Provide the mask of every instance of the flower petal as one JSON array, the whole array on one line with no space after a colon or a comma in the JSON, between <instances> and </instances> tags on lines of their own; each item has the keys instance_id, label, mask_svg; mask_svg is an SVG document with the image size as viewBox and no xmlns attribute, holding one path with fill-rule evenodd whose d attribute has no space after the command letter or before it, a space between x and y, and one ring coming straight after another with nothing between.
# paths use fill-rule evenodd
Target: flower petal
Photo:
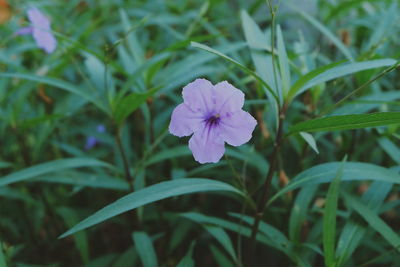
<instances>
[{"instance_id":1,"label":"flower petal","mask_svg":"<svg viewBox=\"0 0 400 267\"><path fill-rule=\"evenodd\" d=\"M207 127L205 123L203 123L203 127L194 133L194 134L189 141L189 147L192 152L195 159L197 161L200 163L215 163L219 161L223 155L225 151L224 145L224 141L219 137L219 129L217 128Z\"/></svg>"},{"instance_id":2,"label":"flower petal","mask_svg":"<svg viewBox=\"0 0 400 267\"><path fill-rule=\"evenodd\" d=\"M222 116L228 113L232 113L239 110L243 107L244 103L244 93L226 81L222 81L214 86L217 96L218 101L216 108L217 113Z\"/></svg>"},{"instance_id":3,"label":"flower petal","mask_svg":"<svg viewBox=\"0 0 400 267\"><path fill-rule=\"evenodd\" d=\"M55 50L57 43L56 39L54 37L51 32L46 31L36 28L34 28L33 31L33 36L38 46L39 47L46 51L49 54L53 52Z\"/></svg>"},{"instance_id":4,"label":"flower petal","mask_svg":"<svg viewBox=\"0 0 400 267\"><path fill-rule=\"evenodd\" d=\"M42 29L49 29L50 27L50 22L48 18L38 9L34 7L28 10L27 13L29 21L33 24L34 27L38 27Z\"/></svg>"},{"instance_id":5,"label":"flower petal","mask_svg":"<svg viewBox=\"0 0 400 267\"><path fill-rule=\"evenodd\" d=\"M202 114L206 114L214 110L214 107L216 102L215 95L212 83L205 79L196 79L194 82L190 83L183 88L182 97L183 95L184 102L187 106L195 112L201 112Z\"/></svg>"},{"instance_id":6,"label":"flower petal","mask_svg":"<svg viewBox=\"0 0 400 267\"><path fill-rule=\"evenodd\" d=\"M31 27L23 27L25 28L21 28L14 34L19 35L25 35L32 34L33 30L33 28Z\"/></svg>"},{"instance_id":7,"label":"flower petal","mask_svg":"<svg viewBox=\"0 0 400 267\"><path fill-rule=\"evenodd\" d=\"M239 146L247 142L251 139L253 131L258 122L246 111L240 110L232 114L228 114L228 116L221 117L219 125L220 131L220 135L221 139L231 145L235 146Z\"/></svg>"},{"instance_id":8,"label":"flower petal","mask_svg":"<svg viewBox=\"0 0 400 267\"><path fill-rule=\"evenodd\" d=\"M171 117L171 121L169 127L169 132L174 135L181 137L190 135L199 128L204 120L202 114L194 112L184 103L182 103L175 108L173 112Z\"/></svg>"}]
</instances>

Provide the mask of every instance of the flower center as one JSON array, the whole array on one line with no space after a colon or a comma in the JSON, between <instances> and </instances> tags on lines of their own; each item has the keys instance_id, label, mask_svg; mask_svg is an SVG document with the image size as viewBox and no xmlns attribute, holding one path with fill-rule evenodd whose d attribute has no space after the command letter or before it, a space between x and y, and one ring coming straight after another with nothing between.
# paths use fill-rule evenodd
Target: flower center
<instances>
[{"instance_id":1,"label":"flower center","mask_svg":"<svg viewBox=\"0 0 400 267\"><path fill-rule=\"evenodd\" d=\"M206 125L210 127L213 127L218 125L220 121L220 114L215 114L210 116L205 119Z\"/></svg>"}]
</instances>

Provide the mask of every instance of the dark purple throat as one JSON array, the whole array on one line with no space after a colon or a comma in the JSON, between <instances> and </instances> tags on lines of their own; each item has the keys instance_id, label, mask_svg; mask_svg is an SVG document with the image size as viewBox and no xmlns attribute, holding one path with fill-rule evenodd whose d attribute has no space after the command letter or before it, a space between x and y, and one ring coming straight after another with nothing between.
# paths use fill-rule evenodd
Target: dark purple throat
<instances>
[{"instance_id":1,"label":"dark purple throat","mask_svg":"<svg viewBox=\"0 0 400 267\"><path fill-rule=\"evenodd\" d=\"M217 126L220 122L221 119L219 114L212 114L214 115L209 115L211 116L206 117L205 122L206 122L206 126L211 128Z\"/></svg>"}]
</instances>

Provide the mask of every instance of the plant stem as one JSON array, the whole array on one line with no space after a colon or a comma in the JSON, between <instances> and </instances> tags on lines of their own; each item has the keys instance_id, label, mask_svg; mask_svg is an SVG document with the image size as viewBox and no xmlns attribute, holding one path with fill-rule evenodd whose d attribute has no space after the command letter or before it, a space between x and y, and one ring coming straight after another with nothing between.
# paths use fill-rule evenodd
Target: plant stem
<instances>
[{"instance_id":1,"label":"plant stem","mask_svg":"<svg viewBox=\"0 0 400 267\"><path fill-rule=\"evenodd\" d=\"M263 188L261 197L260 197L254 217L254 222L252 228L250 240L250 246L249 255L251 260L254 256L256 245L256 238L259 227L259 225L265 211L274 172L276 171L281 143L283 138L283 122L285 117L286 107L283 107L283 109L279 109L279 117L278 128L274 144L274 148L272 153L269 159L270 166L264 183L262 187Z\"/></svg>"},{"instance_id":2,"label":"plant stem","mask_svg":"<svg viewBox=\"0 0 400 267\"><path fill-rule=\"evenodd\" d=\"M121 138L120 127L118 127L117 132L115 137L123 162L124 167L125 177L129 185L130 191L132 192L134 191L133 180L133 179L130 173L129 166L125 152L122 145Z\"/></svg>"},{"instance_id":3,"label":"plant stem","mask_svg":"<svg viewBox=\"0 0 400 267\"><path fill-rule=\"evenodd\" d=\"M272 65L274 81L275 90L278 92L277 98L278 96L278 104L280 107L280 99L278 87L277 76L275 65L276 60L275 57L275 31L276 27L275 22L275 13L269 1L268 1L270 9L271 19L271 49Z\"/></svg>"}]
</instances>

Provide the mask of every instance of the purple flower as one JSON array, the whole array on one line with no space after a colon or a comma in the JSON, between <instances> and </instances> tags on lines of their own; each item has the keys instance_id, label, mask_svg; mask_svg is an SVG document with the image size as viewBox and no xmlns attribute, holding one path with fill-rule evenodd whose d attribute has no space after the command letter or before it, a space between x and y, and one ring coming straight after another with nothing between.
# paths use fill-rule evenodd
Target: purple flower
<instances>
[{"instance_id":1,"label":"purple flower","mask_svg":"<svg viewBox=\"0 0 400 267\"><path fill-rule=\"evenodd\" d=\"M84 148L86 151L91 149L96 145L98 141L96 137L92 136L88 136L86 140L85 146Z\"/></svg>"},{"instance_id":2,"label":"purple flower","mask_svg":"<svg viewBox=\"0 0 400 267\"><path fill-rule=\"evenodd\" d=\"M49 19L40 12L37 8L33 7L27 11L28 18L32 25L29 27L22 28L16 32L17 35L21 35L32 34L38 47L42 49L49 54L53 52L56 48L57 42L55 38L51 32L50 23Z\"/></svg>"},{"instance_id":3,"label":"purple flower","mask_svg":"<svg viewBox=\"0 0 400 267\"><path fill-rule=\"evenodd\" d=\"M85 146L84 148L85 150L89 150L93 148L99 142L97 138L94 136L88 136L86 140ZM96 131L99 133L105 133L105 126L101 124L99 124L98 126L97 124Z\"/></svg>"},{"instance_id":4,"label":"purple flower","mask_svg":"<svg viewBox=\"0 0 400 267\"><path fill-rule=\"evenodd\" d=\"M219 161L223 155L225 150L224 144L227 143L234 146L239 146L247 142L251 139L253 130L257 124L256 120L248 113L242 110L244 103L244 93L225 81L214 85L205 79L196 79L195 81L185 86L182 93L184 102L176 107L173 111L169 128L170 133L179 137L193 135L189 141L189 147L196 161L203 163L211 162L215 163Z\"/></svg>"}]
</instances>

